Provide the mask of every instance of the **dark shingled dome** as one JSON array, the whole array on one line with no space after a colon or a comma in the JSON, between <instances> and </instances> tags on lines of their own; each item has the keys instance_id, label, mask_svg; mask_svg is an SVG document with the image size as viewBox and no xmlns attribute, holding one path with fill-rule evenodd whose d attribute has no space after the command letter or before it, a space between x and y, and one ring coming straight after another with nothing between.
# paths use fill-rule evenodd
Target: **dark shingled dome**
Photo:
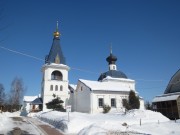
<instances>
[{"instance_id":1,"label":"dark shingled dome","mask_svg":"<svg viewBox=\"0 0 180 135\"><path fill-rule=\"evenodd\" d=\"M172 77L164 93L165 94L171 93L180 92L180 68Z\"/></svg>"},{"instance_id":2,"label":"dark shingled dome","mask_svg":"<svg viewBox=\"0 0 180 135\"><path fill-rule=\"evenodd\" d=\"M106 72L101 74L99 78L98 77L98 81L101 81L108 76L112 77L113 78L123 78L127 79L127 77L123 72L115 70L110 70Z\"/></svg>"}]
</instances>

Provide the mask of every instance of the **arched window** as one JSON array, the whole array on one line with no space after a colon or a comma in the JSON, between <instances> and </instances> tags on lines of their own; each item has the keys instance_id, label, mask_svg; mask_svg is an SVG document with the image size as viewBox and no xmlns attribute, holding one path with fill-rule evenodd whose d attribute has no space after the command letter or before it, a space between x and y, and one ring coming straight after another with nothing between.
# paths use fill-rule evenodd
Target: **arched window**
<instances>
[{"instance_id":1,"label":"arched window","mask_svg":"<svg viewBox=\"0 0 180 135\"><path fill-rule=\"evenodd\" d=\"M61 84L60 89L60 91L63 91L63 86Z\"/></svg>"},{"instance_id":2,"label":"arched window","mask_svg":"<svg viewBox=\"0 0 180 135\"><path fill-rule=\"evenodd\" d=\"M58 91L58 85L55 86L55 91Z\"/></svg>"},{"instance_id":3,"label":"arched window","mask_svg":"<svg viewBox=\"0 0 180 135\"><path fill-rule=\"evenodd\" d=\"M53 91L53 85L50 85L50 90Z\"/></svg>"},{"instance_id":4,"label":"arched window","mask_svg":"<svg viewBox=\"0 0 180 135\"><path fill-rule=\"evenodd\" d=\"M53 71L51 75L51 80L58 80L62 81L63 80L63 76L61 72L59 71Z\"/></svg>"}]
</instances>

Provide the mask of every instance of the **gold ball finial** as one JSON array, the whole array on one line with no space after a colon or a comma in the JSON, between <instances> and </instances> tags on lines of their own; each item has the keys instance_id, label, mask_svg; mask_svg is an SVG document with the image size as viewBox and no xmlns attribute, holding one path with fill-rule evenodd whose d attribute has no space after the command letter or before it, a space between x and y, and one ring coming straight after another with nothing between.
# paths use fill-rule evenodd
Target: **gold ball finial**
<instances>
[{"instance_id":1,"label":"gold ball finial","mask_svg":"<svg viewBox=\"0 0 180 135\"><path fill-rule=\"evenodd\" d=\"M55 31L53 35L54 35L55 39L56 38L60 37L60 32L58 30L58 20L57 22L56 31Z\"/></svg>"}]
</instances>

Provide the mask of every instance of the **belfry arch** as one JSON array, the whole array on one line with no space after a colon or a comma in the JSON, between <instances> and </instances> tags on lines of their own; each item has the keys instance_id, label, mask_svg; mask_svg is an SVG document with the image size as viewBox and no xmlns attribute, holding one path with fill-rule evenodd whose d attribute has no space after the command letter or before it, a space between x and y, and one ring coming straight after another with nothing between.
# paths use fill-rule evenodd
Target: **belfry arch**
<instances>
[{"instance_id":1,"label":"belfry arch","mask_svg":"<svg viewBox=\"0 0 180 135\"><path fill-rule=\"evenodd\" d=\"M62 81L63 80L63 76L61 72L56 70L52 72L51 75L51 80L57 80Z\"/></svg>"}]
</instances>

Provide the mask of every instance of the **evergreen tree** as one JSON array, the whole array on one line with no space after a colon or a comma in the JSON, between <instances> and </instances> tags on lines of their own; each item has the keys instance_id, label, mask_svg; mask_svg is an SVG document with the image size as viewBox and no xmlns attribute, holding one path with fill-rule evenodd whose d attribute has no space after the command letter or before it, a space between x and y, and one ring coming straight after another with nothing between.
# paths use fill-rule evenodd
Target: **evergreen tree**
<instances>
[{"instance_id":1,"label":"evergreen tree","mask_svg":"<svg viewBox=\"0 0 180 135\"><path fill-rule=\"evenodd\" d=\"M48 109L52 109L58 111L65 111L65 110L62 105L62 103L64 103L64 101L62 101L59 97L54 94L53 95L54 99L51 101L47 103L46 104L46 105Z\"/></svg>"},{"instance_id":2,"label":"evergreen tree","mask_svg":"<svg viewBox=\"0 0 180 135\"><path fill-rule=\"evenodd\" d=\"M148 110L152 110L152 104L148 101L146 101L145 106L146 109Z\"/></svg>"},{"instance_id":3,"label":"evergreen tree","mask_svg":"<svg viewBox=\"0 0 180 135\"><path fill-rule=\"evenodd\" d=\"M139 97L136 96L134 91L131 90L129 94L129 99L127 100L128 99L123 99L122 102L124 107L128 110L135 109L139 109L140 105Z\"/></svg>"},{"instance_id":4,"label":"evergreen tree","mask_svg":"<svg viewBox=\"0 0 180 135\"><path fill-rule=\"evenodd\" d=\"M136 96L134 91L131 90L129 94L129 103L130 109L139 109L140 105L139 97Z\"/></svg>"}]
</instances>

